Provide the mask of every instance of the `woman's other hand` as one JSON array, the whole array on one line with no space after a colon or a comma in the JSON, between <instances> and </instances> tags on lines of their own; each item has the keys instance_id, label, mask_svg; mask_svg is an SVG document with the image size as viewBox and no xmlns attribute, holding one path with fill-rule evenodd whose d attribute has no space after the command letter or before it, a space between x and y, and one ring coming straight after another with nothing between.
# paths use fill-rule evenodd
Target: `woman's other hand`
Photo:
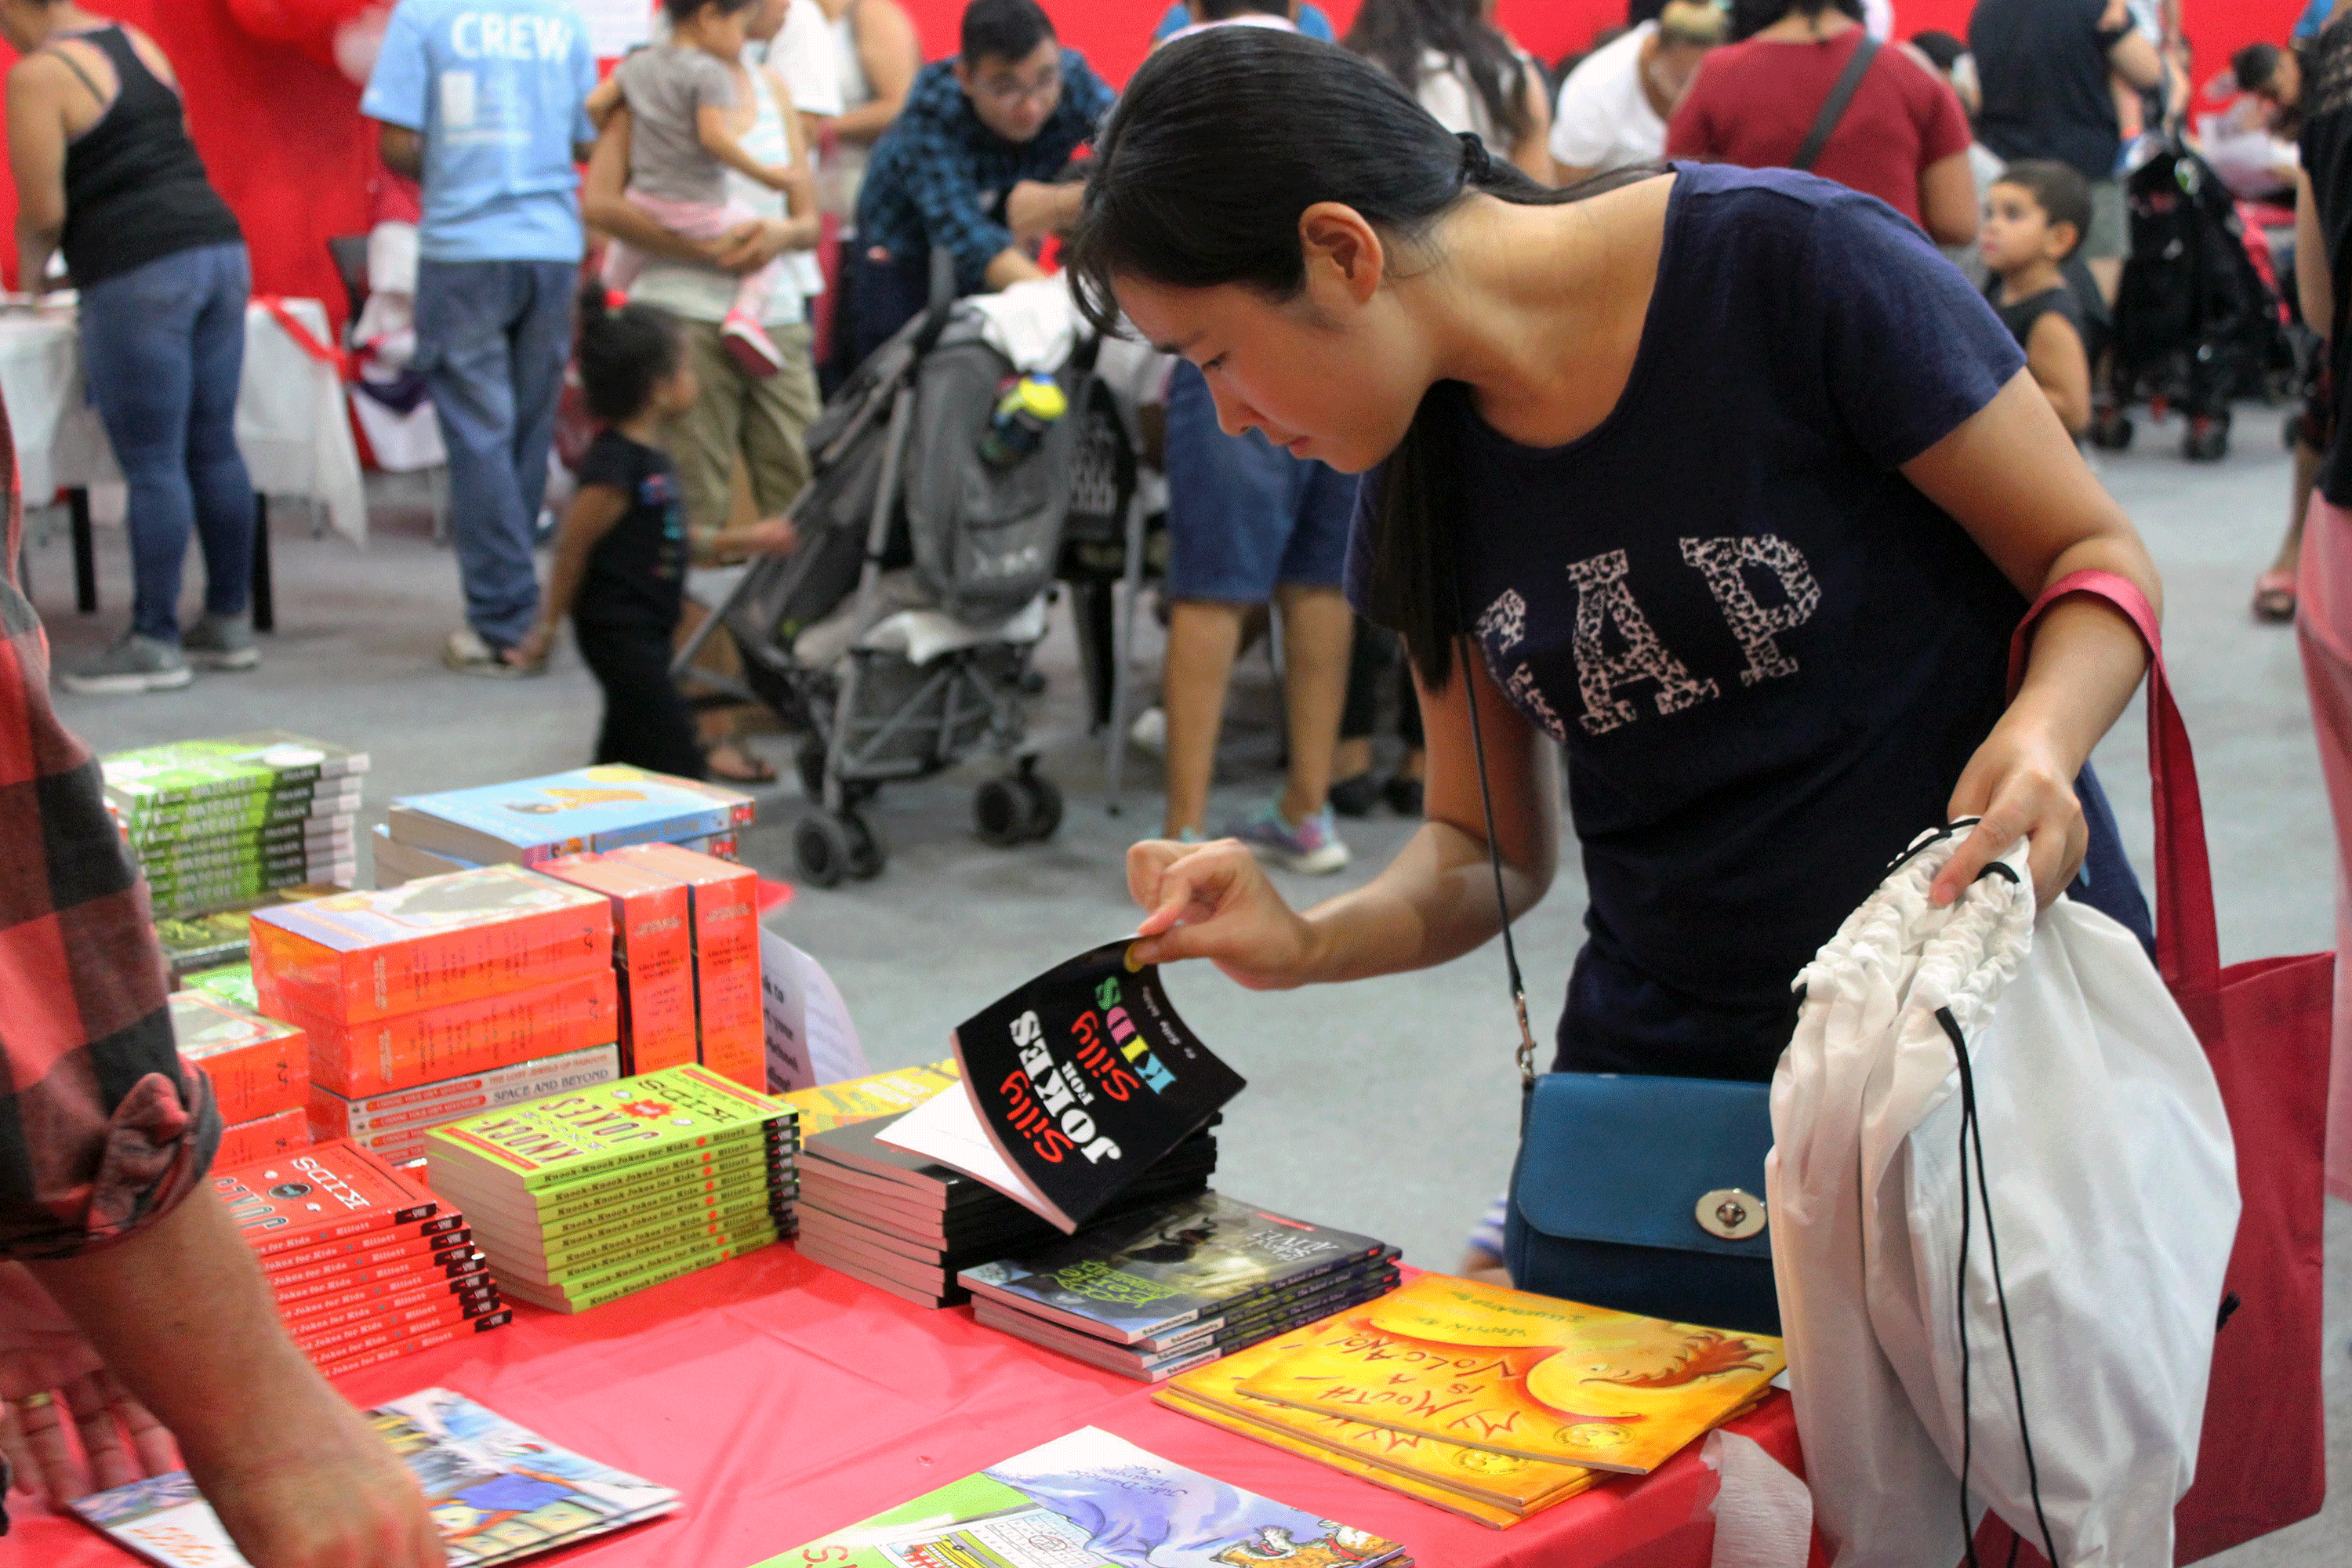
<instances>
[{"instance_id":1,"label":"woman's other hand","mask_svg":"<svg viewBox=\"0 0 2352 1568\"><path fill-rule=\"evenodd\" d=\"M1230 839L1195 845L1152 839L1131 846L1128 858L1129 891L1146 911L1134 957L1148 963L1205 957L1240 984L1255 990L1289 989L1311 980L1315 943L1313 929L1281 898L1247 847Z\"/></svg>"},{"instance_id":2,"label":"woman's other hand","mask_svg":"<svg viewBox=\"0 0 2352 1568\"><path fill-rule=\"evenodd\" d=\"M1931 886L1930 903L1940 908L1954 902L1986 866L2008 852L2021 837L2029 840L2029 863L2038 907L2047 907L2074 879L2087 853L2087 826L2074 787L2074 771L2066 767L2060 748L2037 734L2030 724L2004 720L1972 757L1951 799L1948 814L1952 821L1972 816L1981 819Z\"/></svg>"},{"instance_id":3,"label":"woman's other hand","mask_svg":"<svg viewBox=\"0 0 2352 1568\"><path fill-rule=\"evenodd\" d=\"M790 519L782 516L761 521L746 530L741 542L744 550L752 554L773 555L790 554L798 545L799 536L796 528Z\"/></svg>"}]
</instances>

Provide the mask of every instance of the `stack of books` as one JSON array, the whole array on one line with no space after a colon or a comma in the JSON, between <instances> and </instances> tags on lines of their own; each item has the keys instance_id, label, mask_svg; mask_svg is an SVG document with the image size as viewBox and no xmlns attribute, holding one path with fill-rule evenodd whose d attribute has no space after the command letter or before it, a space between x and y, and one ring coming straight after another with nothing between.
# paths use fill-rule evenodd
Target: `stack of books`
<instances>
[{"instance_id":1,"label":"stack of books","mask_svg":"<svg viewBox=\"0 0 2352 1568\"><path fill-rule=\"evenodd\" d=\"M649 843L672 843L730 860L737 856L737 835L754 819L755 802L739 790L616 764L602 764L545 777L396 799L385 824L371 835L375 887L387 889L415 879L499 863L534 865L566 856Z\"/></svg>"},{"instance_id":2,"label":"stack of books","mask_svg":"<svg viewBox=\"0 0 2352 1568\"><path fill-rule=\"evenodd\" d=\"M257 1257L288 1331L322 1372L335 1375L502 1326L511 1320L464 1217L426 1189L348 1143L338 1141L215 1173L212 1184Z\"/></svg>"},{"instance_id":3,"label":"stack of books","mask_svg":"<svg viewBox=\"0 0 2352 1568\"><path fill-rule=\"evenodd\" d=\"M1398 1283L1397 1249L1368 1237L1291 1218L1208 1192L1095 1225L1046 1248L962 1269L958 1281L973 1294L977 1321L1122 1375L1151 1384L1389 1293Z\"/></svg>"},{"instance_id":4,"label":"stack of books","mask_svg":"<svg viewBox=\"0 0 2352 1568\"><path fill-rule=\"evenodd\" d=\"M432 1122L489 1109L506 1096L527 1100L562 1088L612 1081L617 1074L619 1029L610 905L604 896L512 865L415 881L393 890L351 893L257 911L252 917L252 977L261 1013L299 1026L310 1038L310 1117L315 1131L352 1139L395 1162L418 1158L417 1134Z\"/></svg>"},{"instance_id":5,"label":"stack of books","mask_svg":"<svg viewBox=\"0 0 2352 1568\"><path fill-rule=\"evenodd\" d=\"M356 820L367 754L277 730L255 733L175 742L118 753L100 760L106 795L149 886L155 915L169 919L248 905L277 889L305 884L350 885L356 879Z\"/></svg>"},{"instance_id":6,"label":"stack of books","mask_svg":"<svg viewBox=\"0 0 2352 1568\"><path fill-rule=\"evenodd\" d=\"M1696 1439L1768 1396L1784 1361L1780 1340L1675 1323L1436 1275L1423 1275L1382 1299L1177 1375L1153 1396L1177 1411L1500 1529L1586 1489L1608 1472L1646 1474Z\"/></svg>"},{"instance_id":7,"label":"stack of books","mask_svg":"<svg viewBox=\"0 0 2352 1568\"><path fill-rule=\"evenodd\" d=\"M307 1113L309 1065L308 1040L300 1027L260 1015L256 1006L219 994L215 990L188 988L171 994L168 1007L180 1056L205 1071L226 1126L213 1163L221 1168L241 1165L305 1147L313 1141Z\"/></svg>"},{"instance_id":8,"label":"stack of books","mask_svg":"<svg viewBox=\"0 0 2352 1568\"><path fill-rule=\"evenodd\" d=\"M974 1265L1041 1248L1064 1237L1060 1229L1030 1208L965 1173L883 1142L904 1112L834 1127L807 1139L802 1170L799 1252L920 1307L958 1305L971 1298L958 1274ZM1202 1190L1216 1168L1217 1144L1205 1130L1183 1142L1120 1194L1116 1205L1123 1211Z\"/></svg>"},{"instance_id":9,"label":"stack of books","mask_svg":"<svg viewBox=\"0 0 2352 1568\"><path fill-rule=\"evenodd\" d=\"M776 1241L793 1232L798 1132L791 1107L691 1064L436 1127L425 1136L432 1189L460 1204L500 1286L513 1297L561 1312L585 1310Z\"/></svg>"},{"instance_id":10,"label":"stack of books","mask_svg":"<svg viewBox=\"0 0 2352 1568\"><path fill-rule=\"evenodd\" d=\"M449 1390L430 1387L369 1411L369 1423L416 1478L450 1568L492 1568L674 1511L679 1493L565 1449ZM142 1558L168 1568L226 1568L245 1562L185 1471L173 1471L75 1500L67 1508Z\"/></svg>"}]
</instances>

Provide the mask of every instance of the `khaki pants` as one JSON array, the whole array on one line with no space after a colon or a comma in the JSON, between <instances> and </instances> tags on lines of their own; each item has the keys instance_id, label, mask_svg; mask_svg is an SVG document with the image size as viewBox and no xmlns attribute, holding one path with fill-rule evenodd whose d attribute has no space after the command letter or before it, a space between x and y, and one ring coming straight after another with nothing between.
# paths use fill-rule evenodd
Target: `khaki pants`
<instances>
[{"instance_id":1,"label":"khaki pants","mask_svg":"<svg viewBox=\"0 0 2352 1568\"><path fill-rule=\"evenodd\" d=\"M821 409L812 355L810 329L803 323L776 324L766 329L785 363L772 377L754 378L742 372L722 348L717 322L681 321L688 358L702 390L693 408L667 424L662 439L678 468L689 524L697 534L725 526L730 518L734 468L739 453L747 470L756 518L769 518L782 512L812 478L803 437Z\"/></svg>"}]
</instances>

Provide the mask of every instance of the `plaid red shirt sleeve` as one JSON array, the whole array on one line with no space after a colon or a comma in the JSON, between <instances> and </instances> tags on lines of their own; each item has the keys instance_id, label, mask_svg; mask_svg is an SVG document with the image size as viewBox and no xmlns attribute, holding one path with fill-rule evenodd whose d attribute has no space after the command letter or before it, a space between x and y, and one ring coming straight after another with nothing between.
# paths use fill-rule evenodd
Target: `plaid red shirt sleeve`
<instances>
[{"instance_id":1,"label":"plaid red shirt sleeve","mask_svg":"<svg viewBox=\"0 0 2352 1568\"><path fill-rule=\"evenodd\" d=\"M16 583L22 511L5 405L0 405L0 466L6 468L5 558L0 558L0 1258L54 1259L122 1238L170 1211L207 1173L220 1136L220 1118L205 1075L180 1060L166 1005L167 976L151 922L149 895L106 808L98 761L59 721L49 702L47 647L38 618Z\"/></svg>"}]
</instances>

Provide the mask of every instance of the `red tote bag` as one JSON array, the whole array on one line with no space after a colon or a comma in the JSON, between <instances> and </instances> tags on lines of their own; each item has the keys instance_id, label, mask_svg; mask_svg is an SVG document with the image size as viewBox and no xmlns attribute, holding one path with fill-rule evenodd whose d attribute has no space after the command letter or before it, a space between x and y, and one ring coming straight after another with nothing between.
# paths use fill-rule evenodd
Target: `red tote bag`
<instances>
[{"instance_id":1,"label":"red tote bag","mask_svg":"<svg viewBox=\"0 0 2352 1568\"><path fill-rule=\"evenodd\" d=\"M2332 952L2220 966L2211 877L2193 752L2163 667L2159 631L2138 587L2113 573L2082 572L2060 580L2031 609L2012 642L2010 690L2020 685L2032 628L2051 604L2071 594L2090 594L2116 603L2137 626L2151 653L2147 708L2156 854L2158 963L2162 976L2207 1051L2232 1125L2242 1210L2226 1280L2195 1481L2177 1509L2177 1563L2189 1563L2316 1514L2326 1500L2325 1433L2322 1389L2323 1172L2326 1089L2332 1039ZM2011 1532L1993 1519L1982 1542L2005 1552ZM2042 1558L2028 1545L2018 1560L2040 1564Z\"/></svg>"}]
</instances>

